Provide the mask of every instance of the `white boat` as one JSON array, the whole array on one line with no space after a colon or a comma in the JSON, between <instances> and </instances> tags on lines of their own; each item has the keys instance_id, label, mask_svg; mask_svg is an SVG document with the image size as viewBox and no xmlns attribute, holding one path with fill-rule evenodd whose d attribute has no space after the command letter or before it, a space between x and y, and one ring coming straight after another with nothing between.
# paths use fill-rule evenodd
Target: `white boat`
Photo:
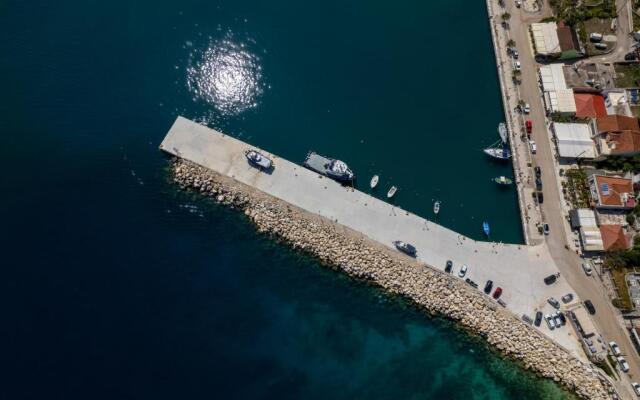
<instances>
[{"instance_id":1,"label":"white boat","mask_svg":"<svg viewBox=\"0 0 640 400\"><path fill-rule=\"evenodd\" d=\"M378 175L374 175L371 180L370 182L370 186L372 189L376 187L378 183L379 179L379 177Z\"/></svg>"},{"instance_id":2,"label":"white boat","mask_svg":"<svg viewBox=\"0 0 640 400\"><path fill-rule=\"evenodd\" d=\"M440 209L440 201L436 201L434 204L433 210L436 215L439 213Z\"/></svg>"},{"instance_id":3,"label":"white boat","mask_svg":"<svg viewBox=\"0 0 640 400\"><path fill-rule=\"evenodd\" d=\"M500 123L498 127L498 131L503 144L507 144L508 138L508 133L507 128L505 123Z\"/></svg>"},{"instance_id":4,"label":"white boat","mask_svg":"<svg viewBox=\"0 0 640 400\"><path fill-rule=\"evenodd\" d=\"M490 147L483 150L485 154L486 154L491 157L501 160L507 160L511 158L511 152L506 146L496 147L495 144Z\"/></svg>"},{"instance_id":5,"label":"white boat","mask_svg":"<svg viewBox=\"0 0 640 400\"><path fill-rule=\"evenodd\" d=\"M389 190L387 194L387 198L390 198L394 196L397 190L398 189L394 186L392 186Z\"/></svg>"}]
</instances>

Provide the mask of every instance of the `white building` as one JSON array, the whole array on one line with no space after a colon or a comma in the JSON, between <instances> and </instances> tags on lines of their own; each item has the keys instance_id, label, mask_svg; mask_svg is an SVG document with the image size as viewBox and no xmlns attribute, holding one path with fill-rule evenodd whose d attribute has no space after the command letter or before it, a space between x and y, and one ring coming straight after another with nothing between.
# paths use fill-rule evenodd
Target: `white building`
<instances>
[{"instance_id":1,"label":"white building","mask_svg":"<svg viewBox=\"0 0 640 400\"><path fill-rule=\"evenodd\" d=\"M621 89L604 90L602 94L603 94L608 115L623 115L627 116L632 117L633 115L630 108L629 102L626 91L627 90Z\"/></svg>"},{"instance_id":2,"label":"white building","mask_svg":"<svg viewBox=\"0 0 640 400\"><path fill-rule=\"evenodd\" d=\"M544 95L545 106L548 113L559 113L572 115L576 113L576 105L573 91L567 87L562 64L550 64L539 68L539 73L540 81Z\"/></svg>"},{"instance_id":3,"label":"white building","mask_svg":"<svg viewBox=\"0 0 640 400\"><path fill-rule=\"evenodd\" d=\"M596 157L596 150L594 142L592 138L593 136L592 126L588 124L576 123L553 123L553 129L558 149L559 156L565 158L569 158L592 159Z\"/></svg>"},{"instance_id":4,"label":"white building","mask_svg":"<svg viewBox=\"0 0 640 400\"><path fill-rule=\"evenodd\" d=\"M533 23L530 27L534 45L537 54L544 55L550 55L562 53L559 39L557 31L557 24L554 22L549 22L545 23Z\"/></svg>"}]
</instances>

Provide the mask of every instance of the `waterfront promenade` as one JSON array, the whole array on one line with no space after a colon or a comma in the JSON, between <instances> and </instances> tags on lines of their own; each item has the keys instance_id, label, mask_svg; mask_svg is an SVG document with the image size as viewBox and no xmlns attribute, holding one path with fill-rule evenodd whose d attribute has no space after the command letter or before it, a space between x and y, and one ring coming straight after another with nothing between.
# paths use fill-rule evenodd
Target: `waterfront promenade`
<instances>
[{"instance_id":1,"label":"waterfront promenade","mask_svg":"<svg viewBox=\"0 0 640 400\"><path fill-rule=\"evenodd\" d=\"M531 246L475 241L393 205L356 190L341 185L314 172L262 150L275 161L275 169L269 175L249 166L243 153L250 145L179 116L160 146L165 152L190 161L256 189L313 214L320 215L360 233L381 244L393 248L393 240L403 240L415 245L418 251L418 260L442 271L447 260L453 260L456 275L461 265L466 264L469 268L467 276L476 282L481 290L487 279L494 280L494 287L503 287L502 299L507 303L507 307L518 318L525 314L533 317L538 308L547 313L552 311L546 300L550 295L559 298L573 289L561 278L555 285L546 286L543 281L544 277L558 271L545 245ZM550 331L543 324L539 330L566 348L578 359L586 359L571 329L568 325L560 330Z\"/></svg>"}]
</instances>

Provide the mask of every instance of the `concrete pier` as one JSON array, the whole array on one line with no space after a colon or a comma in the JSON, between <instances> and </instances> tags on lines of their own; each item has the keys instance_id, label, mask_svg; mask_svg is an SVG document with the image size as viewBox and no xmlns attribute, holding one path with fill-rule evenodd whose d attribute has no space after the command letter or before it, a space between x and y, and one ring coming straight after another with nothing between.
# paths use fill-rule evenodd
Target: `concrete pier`
<instances>
[{"instance_id":1,"label":"concrete pier","mask_svg":"<svg viewBox=\"0 0 640 400\"><path fill-rule=\"evenodd\" d=\"M413 244L417 249L417 260L443 271L447 260L452 260L454 265L453 273L457 274L462 264L468 265L467 276L476 282L481 290L488 279L494 280L494 288L503 287L502 299L507 303L507 307L518 319L524 314L533 317L538 309L550 310L546 302L548 297L552 296L558 299L563 295L574 291L562 278L554 285L546 286L543 281L544 276L557 273L557 269L545 246L530 246L476 241L362 192L342 186L336 182L261 149L262 153L272 158L276 167L269 175L249 165L243 153L246 149L255 147L182 117L178 117L160 146L163 151L194 163L254 188L308 212L320 215L360 233L377 242L392 248L394 240L402 240ZM539 330L570 351L576 357L584 361L585 357L569 327L550 332L543 323Z\"/></svg>"}]
</instances>

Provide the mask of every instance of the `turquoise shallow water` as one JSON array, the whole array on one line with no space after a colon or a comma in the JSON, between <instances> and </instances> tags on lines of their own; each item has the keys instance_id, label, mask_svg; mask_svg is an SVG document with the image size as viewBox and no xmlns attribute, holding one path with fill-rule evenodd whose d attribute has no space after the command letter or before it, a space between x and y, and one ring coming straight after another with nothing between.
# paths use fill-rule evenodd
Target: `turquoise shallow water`
<instances>
[{"instance_id":1,"label":"turquoise shallow water","mask_svg":"<svg viewBox=\"0 0 640 400\"><path fill-rule=\"evenodd\" d=\"M167 180L167 160L156 147L179 113L300 162L309 148L345 159L356 171L364 188L371 174L380 173L382 186L399 185L396 204L429 217L433 198L444 202L440 223L479 238L481 219L490 219L496 240L518 242L521 237L514 192L498 190L487 181L497 174L510 174L509 166L487 162L479 149L495 140L501 110L483 3L466 1L410 2L260 2L187 0L180 2L3 2L0 9L3 92L0 120L3 194L1 198L3 258L0 301L3 306L2 353L6 365L0 398L16 399L239 398L319 398L518 399L566 398L566 393L497 356L444 320L430 318L375 290L326 269L269 238L258 235L242 216L176 190Z\"/></svg>"}]
</instances>

